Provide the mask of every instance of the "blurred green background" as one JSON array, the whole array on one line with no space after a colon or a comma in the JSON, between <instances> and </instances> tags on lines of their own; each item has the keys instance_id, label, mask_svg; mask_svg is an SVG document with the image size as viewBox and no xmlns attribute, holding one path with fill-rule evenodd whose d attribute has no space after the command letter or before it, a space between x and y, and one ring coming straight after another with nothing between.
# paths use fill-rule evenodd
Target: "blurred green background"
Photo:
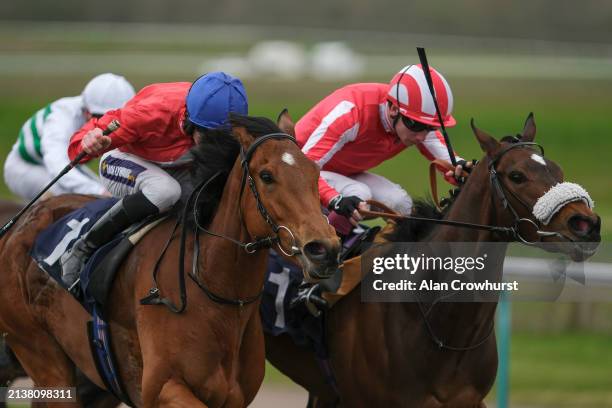
<instances>
[{"instance_id":1,"label":"blurred green background","mask_svg":"<svg viewBox=\"0 0 612 408\"><path fill-rule=\"evenodd\" d=\"M177 2L154 1L139 8L134 4L119 14L120 2L97 4L88 12L74 2L62 2L52 8L36 2L39 11L30 14L29 2L1 4L0 43L0 155L6 157L24 121L39 108L58 97L76 95L93 75L108 71L124 75L138 88L153 82L192 80L213 64L236 74L244 73L243 58L259 40L291 39L307 53L319 41L339 40L344 42L362 58L364 69L355 77L317 81L307 74L292 78L280 78L270 73L244 75L252 114L274 118L282 108L288 107L295 121L324 96L343 84L362 81L385 82L404 65L417 61L415 46L427 46L430 64L443 72L453 89L458 126L448 130L456 151L466 158L480 158L481 153L468 124L474 117L479 127L498 137L519 132L528 113L534 112L538 131L536 140L544 146L547 156L562 166L566 179L584 185L596 202L596 210L602 218L602 240L612 239L612 96L612 36L609 31L612 5L587 1L580 10L549 1L518 4L496 8L486 2L472 1L460 8L456 3L440 6L384 1L373 7L365 2L310 3L319 12L293 11L264 2L260 11L244 1L232 1L217 6L185 0ZM566 304L518 303L513 305L513 332L511 354L511 405L530 407L612 407L612 307L608 304ZM414 198L428 195L427 161L412 148L374 170L403 185ZM283 387L289 380L268 366L266 383ZM399 22L414 15L421 16L409 30ZM190 24L161 25L167 15L173 22L186 21ZM203 22L188 7L202 9ZM0 196L7 198L11 196L2 182ZM396 12L380 14L385 7ZM357 10L343 12L343 5ZM271 66L284 61L271 59ZM125 25L116 21L133 21Z\"/></svg>"}]
</instances>

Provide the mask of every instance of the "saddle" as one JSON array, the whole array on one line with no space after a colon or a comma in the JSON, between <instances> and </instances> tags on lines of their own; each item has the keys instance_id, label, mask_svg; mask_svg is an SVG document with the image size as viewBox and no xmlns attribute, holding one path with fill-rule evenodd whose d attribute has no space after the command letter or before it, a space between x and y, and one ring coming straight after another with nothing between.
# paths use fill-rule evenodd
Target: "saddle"
<instances>
[{"instance_id":1,"label":"saddle","mask_svg":"<svg viewBox=\"0 0 612 408\"><path fill-rule=\"evenodd\" d=\"M116 363L112 349L109 325L104 317L109 295L115 276L122 262L139 240L148 232L165 219L166 215L162 214L145 220L130 227L94 252L80 273L80 291L70 292L88 312L93 318L88 322L87 328L91 352L98 372L106 387L110 391L120 400L129 405L133 405L124 390L116 369ZM61 218L39 234L35 241L30 254L41 269L48 273L61 287L68 290L61 278L61 270L60 259L62 254L69 250L79 237L85 234L105 212L118 201L114 198L95 200Z\"/></svg>"},{"instance_id":2,"label":"saddle","mask_svg":"<svg viewBox=\"0 0 612 408\"><path fill-rule=\"evenodd\" d=\"M341 265L338 272L341 276L339 284L335 287L327 285L323 281L322 286L322 296L327 302L329 307L332 307L336 302L356 288L360 283L364 276L361 266L361 255L373 245L382 244L387 242L384 237L395 228L395 222L390 219L384 227L372 227L359 236L357 242L351 245L341 258Z\"/></svg>"},{"instance_id":3,"label":"saddle","mask_svg":"<svg viewBox=\"0 0 612 408\"><path fill-rule=\"evenodd\" d=\"M139 240L148 232L166 218L166 215L159 215L144 220L129 227L106 244L97 249L89 259L80 274L80 290L71 293L91 315L95 305L102 315L107 304L108 296L117 271L121 263ZM62 254L69 251L78 238L86 234L99 218L111 207L117 202L117 198L105 198L92 201L82 207L66 215L48 227L37 236L31 251L31 255L41 269L48 273L59 285L67 289L61 278L61 270L60 259Z\"/></svg>"}]
</instances>

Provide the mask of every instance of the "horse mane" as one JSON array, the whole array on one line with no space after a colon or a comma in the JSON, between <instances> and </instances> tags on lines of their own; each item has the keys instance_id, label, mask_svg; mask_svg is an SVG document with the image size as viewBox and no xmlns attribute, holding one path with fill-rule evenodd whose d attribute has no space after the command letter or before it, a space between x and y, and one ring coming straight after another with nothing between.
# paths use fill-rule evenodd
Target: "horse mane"
<instances>
[{"instance_id":1,"label":"horse mane","mask_svg":"<svg viewBox=\"0 0 612 408\"><path fill-rule=\"evenodd\" d=\"M392 242L416 242L421 241L427 237L438 224L432 222L400 219L396 221L396 228L384 237ZM422 218L437 219L441 219L445 217L458 197L462 190L462 185L449 190L449 196L442 198L440 201L441 210L438 209L430 196L423 198L418 198L414 201L411 216Z\"/></svg>"},{"instance_id":2,"label":"horse mane","mask_svg":"<svg viewBox=\"0 0 612 408\"><path fill-rule=\"evenodd\" d=\"M240 152L240 143L229 128L209 129L204 134L200 143L190 150L194 160L191 172L192 183L194 188L206 180L210 180L205 189L197 199L195 205L199 224L206 227L212 220L222 196L226 182ZM276 124L267 118L241 115L231 113L230 118L231 128L244 127L249 134L256 138L267 134L281 132ZM209 179L218 173L214 180Z\"/></svg>"},{"instance_id":3,"label":"horse mane","mask_svg":"<svg viewBox=\"0 0 612 408\"><path fill-rule=\"evenodd\" d=\"M431 222L411 220L406 219L404 220L400 219L396 221L396 227L384 238L392 242L417 242L423 240L433 229L437 224ZM429 196L428 198L420 198L415 200L413 206L411 216L434 219L442 219L449 209L451 205L450 203L440 211L436 207L432 200Z\"/></svg>"},{"instance_id":4,"label":"horse mane","mask_svg":"<svg viewBox=\"0 0 612 408\"><path fill-rule=\"evenodd\" d=\"M430 222L423 221L401 220L397 220L397 226L392 232L384 237L392 242L417 242L425 239L438 224ZM438 219L442 219L448 212L462 190L458 187L450 191L450 195L440 201L442 208L442 212L437 209L431 197L417 199L414 203L413 208L412 215L416 217ZM500 142L513 144L521 141L522 135L518 134L516 136L508 135L503 137Z\"/></svg>"}]
</instances>

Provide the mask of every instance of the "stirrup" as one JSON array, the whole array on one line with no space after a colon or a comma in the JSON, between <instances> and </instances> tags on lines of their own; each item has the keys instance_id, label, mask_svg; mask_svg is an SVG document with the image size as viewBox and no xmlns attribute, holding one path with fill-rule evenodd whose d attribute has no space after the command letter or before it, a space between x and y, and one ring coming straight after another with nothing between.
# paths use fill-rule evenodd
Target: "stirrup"
<instances>
[{"instance_id":1,"label":"stirrup","mask_svg":"<svg viewBox=\"0 0 612 408\"><path fill-rule=\"evenodd\" d=\"M290 302L290 309L298 307L301 303L306 307L307 311L315 317L319 317L321 314L323 309L329 308L328 302L320 296L321 290L320 286L317 282L316 284L303 283L298 290L298 292L294 298Z\"/></svg>"}]
</instances>

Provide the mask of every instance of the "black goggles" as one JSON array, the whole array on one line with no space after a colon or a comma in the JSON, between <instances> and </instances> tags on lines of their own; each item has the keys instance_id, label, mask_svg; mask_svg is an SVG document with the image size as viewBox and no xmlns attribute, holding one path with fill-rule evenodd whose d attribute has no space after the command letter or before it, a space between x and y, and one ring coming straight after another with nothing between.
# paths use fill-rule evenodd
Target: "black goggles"
<instances>
[{"instance_id":1,"label":"black goggles","mask_svg":"<svg viewBox=\"0 0 612 408\"><path fill-rule=\"evenodd\" d=\"M429 131L434 131L438 129L438 127L428 125L414 120L403 115L400 115L400 116L405 127L411 131L416 132L421 132L426 130Z\"/></svg>"}]
</instances>

